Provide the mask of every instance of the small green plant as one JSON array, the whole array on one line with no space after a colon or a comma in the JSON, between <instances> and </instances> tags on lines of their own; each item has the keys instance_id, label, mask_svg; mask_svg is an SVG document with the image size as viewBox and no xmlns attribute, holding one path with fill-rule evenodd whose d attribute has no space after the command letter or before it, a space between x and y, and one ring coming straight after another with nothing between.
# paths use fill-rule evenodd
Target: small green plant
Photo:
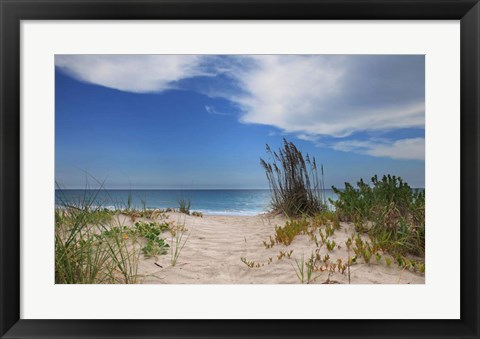
<instances>
[{"instance_id":1,"label":"small green plant","mask_svg":"<svg viewBox=\"0 0 480 339\"><path fill-rule=\"evenodd\" d=\"M372 254L369 249L365 249L362 253L364 259L367 264L370 263L370 260L372 256Z\"/></svg>"},{"instance_id":2,"label":"small green plant","mask_svg":"<svg viewBox=\"0 0 480 339\"><path fill-rule=\"evenodd\" d=\"M320 242L318 243L323 244L326 242L326 241L328 237L324 234L322 230L321 229L319 230Z\"/></svg>"},{"instance_id":3,"label":"small green plant","mask_svg":"<svg viewBox=\"0 0 480 339\"><path fill-rule=\"evenodd\" d=\"M149 219L166 218L166 216L164 215L162 210L158 209L144 209L140 211L138 211L138 216L140 217Z\"/></svg>"},{"instance_id":4,"label":"small green plant","mask_svg":"<svg viewBox=\"0 0 480 339\"><path fill-rule=\"evenodd\" d=\"M309 284L313 282L316 278L313 278L314 266L315 266L314 261L314 256L312 255L309 260L305 262L303 253L301 259L299 262L296 258L295 261L296 267L292 265L295 271L297 277L302 284L306 283Z\"/></svg>"},{"instance_id":5,"label":"small green plant","mask_svg":"<svg viewBox=\"0 0 480 339\"><path fill-rule=\"evenodd\" d=\"M337 259L337 264L338 270L341 274L345 274L345 272L347 268L347 264L344 264L342 261L342 259Z\"/></svg>"},{"instance_id":6,"label":"small green plant","mask_svg":"<svg viewBox=\"0 0 480 339\"><path fill-rule=\"evenodd\" d=\"M129 210L133 209L132 208L132 195L130 191L128 195L126 209Z\"/></svg>"},{"instance_id":7,"label":"small green plant","mask_svg":"<svg viewBox=\"0 0 480 339\"><path fill-rule=\"evenodd\" d=\"M311 241L312 240L315 244L315 245L317 248L322 246L324 244L322 243L318 240L318 239L316 235L313 231L308 231L307 233Z\"/></svg>"},{"instance_id":8,"label":"small green plant","mask_svg":"<svg viewBox=\"0 0 480 339\"><path fill-rule=\"evenodd\" d=\"M326 243L325 242L328 251L331 252L335 249L336 243L335 241L327 240Z\"/></svg>"},{"instance_id":9,"label":"small green plant","mask_svg":"<svg viewBox=\"0 0 480 339\"><path fill-rule=\"evenodd\" d=\"M149 258L150 257L167 254L167 248L170 246L162 239L154 240L148 239L146 243L142 248L142 253L143 253L145 257Z\"/></svg>"},{"instance_id":10,"label":"small green plant","mask_svg":"<svg viewBox=\"0 0 480 339\"><path fill-rule=\"evenodd\" d=\"M334 235L335 229L329 225L326 225L325 229L325 233L327 238L330 237Z\"/></svg>"},{"instance_id":11,"label":"small green plant","mask_svg":"<svg viewBox=\"0 0 480 339\"><path fill-rule=\"evenodd\" d=\"M363 258L366 264L370 263L371 257L372 259L373 254L377 253L378 249L378 245L363 240L358 234L355 240L355 244L352 249L357 257L363 257Z\"/></svg>"},{"instance_id":12,"label":"small green plant","mask_svg":"<svg viewBox=\"0 0 480 339\"><path fill-rule=\"evenodd\" d=\"M167 250L169 246L164 239L160 237L163 232L169 229L170 225L166 223L159 224L155 222L145 223L147 222L136 222L134 225L135 229L138 233L138 234L146 239L146 244L142 248L142 252L145 257L149 257L167 254Z\"/></svg>"},{"instance_id":13,"label":"small green plant","mask_svg":"<svg viewBox=\"0 0 480 339\"><path fill-rule=\"evenodd\" d=\"M353 239L349 238L345 241L345 244L348 250L350 250L350 249L352 245L352 240Z\"/></svg>"},{"instance_id":14,"label":"small green plant","mask_svg":"<svg viewBox=\"0 0 480 339\"><path fill-rule=\"evenodd\" d=\"M182 198L178 200L179 208L179 212L182 213L189 215L190 215L190 211L191 201L187 199Z\"/></svg>"},{"instance_id":15,"label":"small green plant","mask_svg":"<svg viewBox=\"0 0 480 339\"><path fill-rule=\"evenodd\" d=\"M283 227L277 226L275 228L275 239L276 243L281 243L287 246L291 244L295 237L300 234L306 234L309 224L305 218L300 220L293 220L287 221Z\"/></svg>"},{"instance_id":16,"label":"small green plant","mask_svg":"<svg viewBox=\"0 0 480 339\"><path fill-rule=\"evenodd\" d=\"M126 226L112 226L112 227L103 231L100 235L96 235L97 239L101 239L102 237L113 238L119 235L123 235L124 238L128 239L129 236L134 234L135 232L130 228Z\"/></svg>"},{"instance_id":17,"label":"small green plant","mask_svg":"<svg viewBox=\"0 0 480 339\"><path fill-rule=\"evenodd\" d=\"M203 218L203 213L197 211L193 211L191 214L192 216L199 217Z\"/></svg>"},{"instance_id":18,"label":"small green plant","mask_svg":"<svg viewBox=\"0 0 480 339\"><path fill-rule=\"evenodd\" d=\"M397 265L404 269L411 270L415 272L425 273L425 263L422 261L406 258L408 257L398 256L396 258Z\"/></svg>"},{"instance_id":19,"label":"small green plant","mask_svg":"<svg viewBox=\"0 0 480 339\"><path fill-rule=\"evenodd\" d=\"M137 232L142 236L146 238L153 238L157 237L164 232L170 229L171 225L166 222L161 223L153 222L147 222L139 221L134 224L134 227Z\"/></svg>"},{"instance_id":20,"label":"small green plant","mask_svg":"<svg viewBox=\"0 0 480 339\"><path fill-rule=\"evenodd\" d=\"M277 255L278 260L280 260L285 257L290 258L291 258L291 256L293 252L293 250L291 250L287 252L281 251L280 250L278 257Z\"/></svg>"},{"instance_id":21,"label":"small green plant","mask_svg":"<svg viewBox=\"0 0 480 339\"><path fill-rule=\"evenodd\" d=\"M263 266L265 265L257 262L253 261L248 261L245 257L241 257L241 260L247 267L252 268L259 268Z\"/></svg>"},{"instance_id":22,"label":"small green plant","mask_svg":"<svg viewBox=\"0 0 480 339\"><path fill-rule=\"evenodd\" d=\"M170 229L172 236L171 260L171 265L174 266L176 265L181 252L185 246L188 240L189 235L187 238L183 239L185 232L186 234L186 229L183 224Z\"/></svg>"},{"instance_id":23,"label":"small green plant","mask_svg":"<svg viewBox=\"0 0 480 339\"><path fill-rule=\"evenodd\" d=\"M267 241L263 241L263 245L264 245L266 249L272 248L275 244L275 240L270 235L268 242Z\"/></svg>"}]
</instances>

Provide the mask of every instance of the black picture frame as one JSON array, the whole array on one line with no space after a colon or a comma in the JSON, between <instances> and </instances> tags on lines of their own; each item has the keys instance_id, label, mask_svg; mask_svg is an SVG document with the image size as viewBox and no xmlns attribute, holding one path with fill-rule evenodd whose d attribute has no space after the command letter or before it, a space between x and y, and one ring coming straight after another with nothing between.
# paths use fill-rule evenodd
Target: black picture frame
<instances>
[{"instance_id":1,"label":"black picture frame","mask_svg":"<svg viewBox=\"0 0 480 339\"><path fill-rule=\"evenodd\" d=\"M1 35L0 46L1 73L0 108L0 236L1 246L0 269L0 334L2 338L176 338L213 337L217 338L318 337L350 338L361 337L395 337L478 338L480 333L479 228L478 205L479 181L479 118L480 6L476 0L297 0L232 0L228 1L208 0L123 0L119 1L97 0L0 0ZM461 270L461 320L456 320L68 320L20 320L20 149L20 20L136 20L140 19L191 19L236 20L241 19L288 20L460 20L461 26Z\"/></svg>"}]
</instances>

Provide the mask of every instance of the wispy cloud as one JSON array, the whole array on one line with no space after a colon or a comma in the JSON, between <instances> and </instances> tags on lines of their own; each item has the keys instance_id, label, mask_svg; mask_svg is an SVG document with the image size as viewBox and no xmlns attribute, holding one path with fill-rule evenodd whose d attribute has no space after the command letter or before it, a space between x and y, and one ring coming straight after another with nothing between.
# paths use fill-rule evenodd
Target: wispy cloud
<instances>
[{"instance_id":1,"label":"wispy cloud","mask_svg":"<svg viewBox=\"0 0 480 339\"><path fill-rule=\"evenodd\" d=\"M387 157L395 159L421 160L425 160L425 142L424 138L411 138L407 139L402 139L394 141L384 140L378 140L374 141L370 140L366 141L350 140L342 141L334 143L331 147L336 150L346 152L351 152L379 157Z\"/></svg>"},{"instance_id":2,"label":"wispy cloud","mask_svg":"<svg viewBox=\"0 0 480 339\"><path fill-rule=\"evenodd\" d=\"M205 109L209 114L225 116L230 115L230 114L218 111L212 106L207 106L206 104Z\"/></svg>"}]
</instances>

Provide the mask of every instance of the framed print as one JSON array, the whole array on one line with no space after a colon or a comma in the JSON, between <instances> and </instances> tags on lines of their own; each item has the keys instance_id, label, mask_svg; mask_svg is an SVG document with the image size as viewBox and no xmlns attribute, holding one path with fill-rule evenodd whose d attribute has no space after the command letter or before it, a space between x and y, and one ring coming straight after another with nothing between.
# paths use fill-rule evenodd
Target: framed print
<instances>
[{"instance_id":1,"label":"framed print","mask_svg":"<svg viewBox=\"0 0 480 339\"><path fill-rule=\"evenodd\" d=\"M335 2L324 1L228 2L188 1L2 1L1 176L1 260L0 331L2 338L45 337L399 337L478 337L478 222L479 4L475 1L373 1Z\"/></svg>"}]
</instances>

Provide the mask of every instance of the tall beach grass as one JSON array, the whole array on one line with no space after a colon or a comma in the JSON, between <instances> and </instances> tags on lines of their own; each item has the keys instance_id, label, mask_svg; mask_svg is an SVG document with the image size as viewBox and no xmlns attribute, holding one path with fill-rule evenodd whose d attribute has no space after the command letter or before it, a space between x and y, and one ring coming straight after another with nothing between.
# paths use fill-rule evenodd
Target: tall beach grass
<instances>
[{"instance_id":1,"label":"tall beach grass","mask_svg":"<svg viewBox=\"0 0 480 339\"><path fill-rule=\"evenodd\" d=\"M294 217L302 215L313 215L326 209L326 201L324 193L323 164L321 167L321 175L319 175L315 158L308 155L304 156L293 143L283 139L283 147L277 151L273 151L267 143L266 149L269 160L260 159L260 162L266 173L272 195L271 206L274 211L279 211L290 217Z\"/></svg>"},{"instance_id":2,"label":"tall beach grass","mask_svg":"<svg viewBox=\"0 0 480 339\"><path fill-rule=\"evenodd\" d=\"M63 200L60 193L60 205L55 208L55 283L60 284L91 284L114 283L137 283L139 252L137 247L129 241L123 232L109 232L116 226L113 212L97 205L96 200L99 190L89 195L86 189L83 197L78 201L74 202Z\"/></svg>"}]
</instances>

